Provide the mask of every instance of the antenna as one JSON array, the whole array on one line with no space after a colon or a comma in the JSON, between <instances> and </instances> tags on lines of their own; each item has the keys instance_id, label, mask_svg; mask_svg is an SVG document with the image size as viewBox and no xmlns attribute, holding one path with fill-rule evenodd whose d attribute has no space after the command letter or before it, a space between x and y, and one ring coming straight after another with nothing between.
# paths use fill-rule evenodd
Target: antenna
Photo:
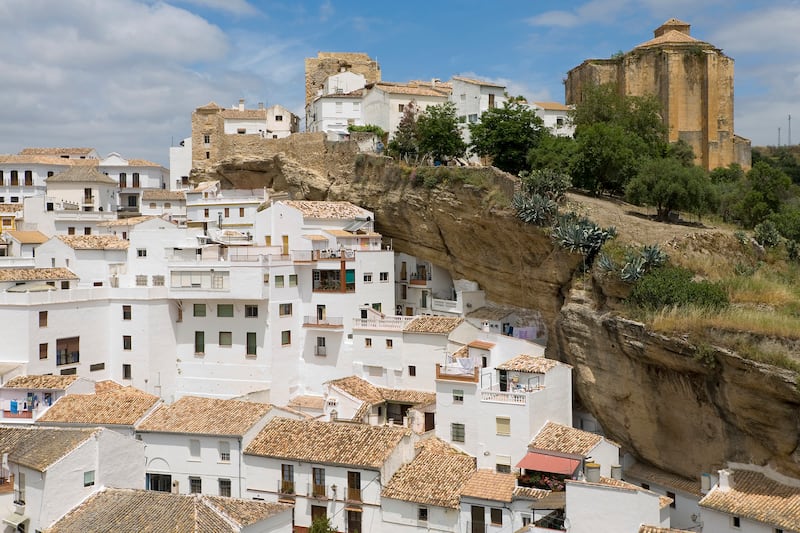
<instances>
[{"instance_id":1,"label":"antenna","mask_svg":"<svg viewBox=\"0 0 800 533\"><path fill-rule=\"evenodd\" d=\"M789 114L788 117L788 141L787 146L791 146L791 114Z\"/></svg>"}]
</instances>

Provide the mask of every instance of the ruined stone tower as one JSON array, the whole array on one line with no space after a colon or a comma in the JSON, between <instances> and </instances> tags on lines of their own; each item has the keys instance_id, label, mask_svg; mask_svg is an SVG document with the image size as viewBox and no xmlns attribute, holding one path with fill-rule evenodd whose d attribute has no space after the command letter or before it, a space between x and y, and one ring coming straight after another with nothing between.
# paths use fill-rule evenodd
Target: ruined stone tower
<instances>
[{"instance_id":1,"label":"ruined stone tower","mask_svg":"<svg viewBox=\"0 0 800 533\"><path fill-rule=\"evenodd\" d=\"M734 135L734 61L713 45L690 36L690 24L672 18L654 31L654 38L637 46L621 56L608 59L590 59L569 71L565 85L566 104L575 104L582 101L584 88L591 84L616 83L621 94L635 96L653 94L660 100L670 143L682 139L693 148L697 164L709 170L736 162L746 169L751 167L750 140Z\"/></svg>"}]
</instances>

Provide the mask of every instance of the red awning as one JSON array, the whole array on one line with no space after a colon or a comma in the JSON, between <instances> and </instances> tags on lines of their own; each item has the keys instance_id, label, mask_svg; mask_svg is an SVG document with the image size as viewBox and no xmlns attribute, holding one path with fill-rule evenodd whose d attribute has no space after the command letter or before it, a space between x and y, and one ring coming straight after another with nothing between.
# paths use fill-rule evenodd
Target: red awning
<instances>
[{"instance_id":1,"label":"red awning","mask_svg":"<svg viewBox=\"0 0 800 533\"><path fill-rule=\"evenodd\" d=\"M529 452L515 467L530 470L568 475L572 475L580 464L579 460L533 452Z\"/></svg>"}]
</instances>

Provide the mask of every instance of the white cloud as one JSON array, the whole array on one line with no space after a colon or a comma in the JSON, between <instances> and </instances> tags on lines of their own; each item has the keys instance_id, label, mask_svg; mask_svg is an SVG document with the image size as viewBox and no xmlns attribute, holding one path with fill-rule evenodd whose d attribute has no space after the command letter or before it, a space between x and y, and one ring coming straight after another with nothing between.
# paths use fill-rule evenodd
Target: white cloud
<instances>
[{"instance_id":1,"label":"white cloud","mask_svg":"<svg viewBox=\"0 0 800 533\"><path fill-rule=\"evenodd\" d=\"M325 0L321 5L319 9L319 18L321 22L325 22L329 20L334 13L334 8L332 2L329 0Z\"/></svg>"},{"instance_id":2,"label":"white cloud","mask_svg":"<svg viewBox=\"0 0 800 533\"><path fill-rule=\"evenodd\" d=\"M176 0L186 4L200 6L222 11L230 12L239 15L245 15L254 14L259 11L245 0Z\"/></svg>"},{"instance_id":3,"label":"white cloud","mask_svg":"<svg viewBox=\"0 0 800 533\"><path fill-rule=\"evenodd\" d=\"M583 22L577 14L564 11L558 10L556 11L549 11L527 19L528 24L535 26L552 26L566 28L578 26Z\"/></svg>"}]
</instances>

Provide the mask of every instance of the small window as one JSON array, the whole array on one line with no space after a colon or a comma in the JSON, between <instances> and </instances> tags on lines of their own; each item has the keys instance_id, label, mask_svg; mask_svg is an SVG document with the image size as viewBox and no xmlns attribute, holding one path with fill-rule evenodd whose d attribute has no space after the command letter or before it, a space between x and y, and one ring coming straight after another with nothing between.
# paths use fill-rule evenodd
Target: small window
<instances>
[{"instance_id":1,"label":"small window","mask_svg":"<svg viewBox=\"0 0 800 533\"><path fill-rule=\"evenodd\" d=\"M283 116L281 115L276 115L275 118L276 121L283 121Z\"/></svg>"},{"instance_id":2,"label":"small window","mask_svg":"<svg viewBox=\"0 0 800 533\"><path fill-rule=\"evenodd\" d=\"M231 497L231 479L219 479L219 496L226 497Z\"/></svg>"},{"instance_id":3,"label":"small window","mask_svg":"<svg viewBox=\"0 0 800 533\"><path fill-rule=\"evenodd\" d=\"M150 202L149 204L149 208L152 209L156 209L157 206L155 202Z\"/></svg>"},{"instance_id":4,"label":"small window","mask_svg":"<svg viewBox=\"0 0 800 533\"><path fill-rule=\"evenodd\" d=\"M258 316L258 306L256 305L245 305L245 317L248 318L257 318Z\"/></svg>"},{"instance_id":5,"label":"small window","mask_svg":"<svg viewBox=\"0 0 800 533\"><path fill-rule=\"evenodd\" d=\"M92 230L91 227L84 227L84 235L90 235L92 234Z\"/></svg>"},{"instance_id":6,"label":"small window","mask_svg":"<svg viewBox=\"0 0 800 533\"><path fill-rule=\"evenodd\" d=\"M232 332L220 331L219 334L219 346L224 347L230 347L232 344Z\"/></svg>"},{"instance_id":7,"label":"small window","mask_svg":"<svg viewBox=\"0 0 800 533\"><path fill-rule=\"evenodd\" d=\"M246 132L246 128L237 128L237 134L245 134Z\"/></svg>"},{"instance_id":8,"label":"small window","mask_svg":"<svg viewBox=\"0 0 800 533\"><path fill-rule=\"evenodd\" d=\"M67 231L68 235L75 235L75 227L68 227Z\"/></svg>"},{"instance_id":9,"label":"small window","mask_svg":"<svg viewBox=\"0 0 800 533\"><path fill-rule=\"evenodd\" d=\"M284 286L284 276L282 275L276 275L275 278L275 287L278 288L283 288Z\"/></svg>"},{"instance_id":10,"label":"small window","mask_svg":"<svg viewBox=\"0 0 800 533\"><path fill-rule=\"evenodd\" d=\"M364 273L363 279L364 281L364 283L372 283L372 273Z\"/></svg>"},{"instance_id":11,"label":"small window","mask_svg":"<svg viewBox=\"0 0 800 533\"><path fill-rule=\"evenodd\" d=\"M166 209L170 209L171 207L171 202L165 202L163 207Z\"/></svg>"},{"instance_id":12,"label":"small window","mask_svg":"<svg viewBox=\"0 0 800 533\"><path fill-rule=\"evenodd\" d=\"M202 494L202 483L201 478L197 477L189 477L190 491L191 494Z\"/></svg>"},{"instance_id":13,"label":"small window","mask_svg":"<svg viewBox=\"0 0 800 533\"><path fill-rule=\"evenodd\" d=\"M70 284L69 281L61 281L61 289L68 289L70 288Z\"/></svg>"},{"instance_id":14,"label":"small window","mask_svg":"<svg viewBox=\"0 0 800 533\"><path fill-rule=\"evenodd\" d=\"M245 216L245 209L243 208L239 208L239 217L242 218Z\"/></svg>"},{"instance_id":15,"label":"small window","mask_svg":"<svg viewBox=\"0 0 800 533\"><path fill-rule=\"evenodd\" d=\"M203 136L204 140L204 144L210 144L211 142L211 137L208 133Z\"/></svg>"},{"instance_id":16,"label":"small window","mask_svg":"<svg viewBox=\"0 0 800 533\"><path fill-rule=\"evenodd\" d=\"M456 442L465 443L465 425L461 423L451 423L451 441Z\"/></svg>"},{"instance_id":17,"label":"small window","mask_svg":"<svg viewBox=\"0 0 800 533\"><path fill-rule=\"evenodd\" d=\"M369 348L370 347L372 346L372 339L370 338L365 338L365 347Z\"/></svg>"},{"instance_id":18,"label":"small window","mask_svg":"<svg viewBox=\"0 0 800 533\"><path fill-rule=\"evenodd\" d=\"M502 455L498 454L496 457L496 472L501 473L511 473L511 456L507 455Z\"/></svg>"},{"instance_id":19,"label":"small window","mask_svg":"<svg viewBox=\"0 0 800 533\"><path fill-rule=\"evenodd\" d=\"M284 304L279 304L279 315L282 316L291 316L292 314L292 304L290 303L282 303Z\"/></svg>"},{"instance_id":20,"label":"small window","mask_svg":"<svg viewBox=\"0 0 800 533\"><path fill-rule=\"evenodd\" d=\"M206 208L204 210L204 218L209 218L209 210L210 209Z\"/></svg>"},{"instance_id":21,"label":"small window","mask_svg":"<svg viewBox=\"0 0 800 533\"><path fill-rule=\"evenodd\" d=\"M672 500L671 504L670 502L670 507L672 508L676 508L676 497L675 493L670 491L666 491L666 496Z\"/></svg>"},{"instance_id":22,"label":"small window","mask_svg":"<svg viewBox=\"0 0 800 533\"><path fill-rule=\"evenodd\" d=\"M732 527L737 529L741 527L740 518L739 516L732 516L731 519L731 525Z\"/></svg>"},{"instance_id":23,"label":"small window","mask_svg":"<svg viewBox=\"0 0 800 533\"><path fill-rule=\"evenodd\" d=\"M511 422L509 417L496 417L496 434L500 436L510 436L511 432L510 427Z\"/></svg>"},{"instance_id":24,"label":"small window","mask_svg":"<svg viewBox=\"0 0 800 533\"><path fill-rule=\"evenodd\" d=\"M401 112L401 114L404 110L404 104L398 104L398 112Z\"/></svg>"},{"instance_id":25,"label":"small window","mask_svg":"<svg viewBox=\"0 0 800 533\"><path fill-rule=\"evenodd\" d=\"M229 218L230 214L230 208L226 207L224 209L224 218Z\"/></svg>"},{"instance_id":26,"label":"small window","mask_svg":"<svg viewBox=\"0 0 800 533\"><path fill-rule=\"evenodd\" d=\"M217 317L233 317L234 313L233 304L217 304Z\"/></svg>"},{"instance_id":27,"label":"small window","mask_svg":"<svg viewBox=\"0 0 800 533\"><path fill-rule=\"evenodd\" d=\"M263 276L263 284L265 285L269 285L270 281L270 275L267 273L266 272Z\"/></svg>"},{"instance_id":28,"label":"small window","mask_svg":"<svg viewBox=\"0 0 800 533\"><path fill-rule=\"evenodd\" d=\"M100 371L104 370L105 366L105 363L96 363L94 364L90 364L90 372Z\"/></svg>"},{"instance_id":29,"label":"small window","mask_svg":"<svg viewBox=\"0 0 800 533\"><path fill-rule=\"evenodd\" d=\"M380 281L383 282L384 282L388 281L389 277L389 273L387 272L381 272L380 275Z\"/></svg>"},{"instance_id":30,"label":"small window","mask_svg":"<svg viewBox=\"0 0 800 533\"><path fill-rule=\"evenodd\" d=\"M94 486L95 484L95 470L92 470L84 472L84 487Z\"/></svg>"},{"instance_id":31,"label":"small window","mask_svg":"<svg viewBox=\"0 0 800 533\"><path fill-rule=\"evenodd\" d=\"M418 507L418 520L423 522L427 522L428 520L428 508L426 507Z\"/></svg>"},{"instance_id":32,"label":"small window","mask_svg":"<svg viewBox=\"0 0 800 533\"><path fill-rule=\"evenodd\" d=\"M460 389L454 389L452 392L453 403L463 403L464 397L464 390Z\"/></svg>"},{"instance_id":33,"label":"small window","mask_svg":"<svg viewBox=\"0 0 800 533\"><path fill-rule=\"evenodd\" d=\"M143 248L139 248L138 250L137 248L137 257L146 257L147 255L147 250Z\"/></svg>"},{"instance_id":34,"label":"small window","mask_svg":"<svg viewBox=\"0 0 800 533\"><path fill-rule=\"evenodd\" d=\"M289 287L296 287L297 285L298 278L296 274L292 274L290 275L289 276Z\"/></svg>"},{"instance_id":35,"label":"small window","mask_svg":"<svg viewBox=\"0 0 800 533\"><path fill-rule=\"evenodd\" d=\"M206 315L206 304L200 303L195 303L193 306L193 316L198 317L205 317Z\"/></svg>"},{"instance_id":36,"label":"small window","mask_svg":"<svg viewBox=\"0 0 800 533\"><path fill-rule=\"evenodd\" d=\"M414 377L416 376L416 366L414 365L409 365L408 368L408 372L409 376Z\"/></svg>"},{"instance_id":37,"label":"small window","mask_svg":"<svg viewBox=\"0 0 800 533\"><path fill-rule=\"evenodd\" d=\"M199 439L190 439L189 444L190 458L195 459L200 459L201 455L201 445Z\"/></svg>"},{"instance_id":38,"label":"small window","mask_svg":"<svg viewBox=\"0 0 800 533\"><path fill-rule=\"evenodd\" d=\"M148 276L146 275L136 275L135 279L136 281L136 286L141 286L146 287L148 284Z\"/></svg>"},{"instance_id":39,"label":"small window","mask_svg":"<svg viewBox=\"0 0 800 533\"><path fill-rule=\"evenodd\" d=\"M124 305L123 304L122 309L123 320L131 320L132 316L132 310L131 305Z\"/></svg>"},{"instance_id":40,"label":"small window","mask_svg":"<svg viewBox=\"0 0 800 533\"><path fill-rule=\"evenodd\" d=\"M195 354L204 354L204 331L195 331Z\"/></svg>"},{"instance_id":41,"label":"small window","mask_svg":"<svg viewBox=\"0 0 800 533\"><path fill-rule=\"evenodd\" d=\"M393 347L393 339L386 339L386 348L388 349L392 349Z\"/></svg>"},{"instance_id":42,"label":"small window","mask_svg":"<svg viewBox=\"0 0 800 533\"><path fill-rule=\"evenodd\" d=\"M281 332L281 345L283 346L290 345L291 343L291 331L289 330L285 330Z\"/></svg>"},{"instance_id":43,"label":"small window","mask_svg":"<svg viewBox=\"0 0 800 533\"><path fill-rule=\"evenodd\" d=\"M230 443L227 441L219 441L218 445L219 453L219 462L230 462L231 458L230 449Z\"/></svg>"},{"instance_id":44,"label":"small window","mask_svg":"<svg viewBox=\"0 0 800 533\"><path fill-rule=\"evenodd\" d=\"M257 337L256 332L246 332L246 355L256 355L257 345Z\"/></svg>"},{"instance_id":45,"label":"small window","mask_svg":"<svg viewBox=\"0 0 800 533\"><path fill-rule=\"evenodd\" d=\"M155 287L163 287L165 284L165 279L164 275L153 275L152 278L152 285Z\"/></svg>"},{"instance_id":46,"label":"small window","mask_svg":"<svg viewBox=\"0 0 800 533\"><path fill-rule=\"evenodd\" d=\"M131 350L132 348L132 337L129 335L124 335L123 338L123 350Z\"/></svg>"},{"instance_id":47,"label":"small window","mask_svg":"<svg viewBox=\"0 0 800 533\"><path fill-rule=\"evenodd\" d=\"M122 367L122 375L123 379L127 380L131 380L132 378L132 365L130 364L123 364Z\"/></svg>"},{"instance_id":48,"label":"small window","mask_svg":"<svg viewBox=\"0 0 800 533\"><path fill-rule=\"evenodd\" d=\"M490 513L490 520L492 525L498 526L502 526L503 520L502 509L498 508L491 508Z\"/></svg>"},{"instance_id":49,"label":"small window","mask_svg":"<svg viewBox=\"0 0 800 533\"><path fill-rule=\"evenodd\" d=\"M48 323L48 311L39 311L38 318L39 327L42 328L47 327Z\"/></svg>"},{"instance_id":50,"label":"small window","mask_svg":"<svg viewBox=\"0 0 800 533\"><path fill-rule=\"evenodd\" d=\"M48 343L40 343L39 346L39 359L47 359L48 355Z\"/></svg>"},{"instance_id":51,"label":"small window","mask_svg":"<svg viewBox=\"0 0 800 533\"><path fill-rule=\"evenodd\" d=\"M650 485L647 483L641 483L641 487L646 490L648 490L650 489Z\"/></svg>"}]
</instances>

